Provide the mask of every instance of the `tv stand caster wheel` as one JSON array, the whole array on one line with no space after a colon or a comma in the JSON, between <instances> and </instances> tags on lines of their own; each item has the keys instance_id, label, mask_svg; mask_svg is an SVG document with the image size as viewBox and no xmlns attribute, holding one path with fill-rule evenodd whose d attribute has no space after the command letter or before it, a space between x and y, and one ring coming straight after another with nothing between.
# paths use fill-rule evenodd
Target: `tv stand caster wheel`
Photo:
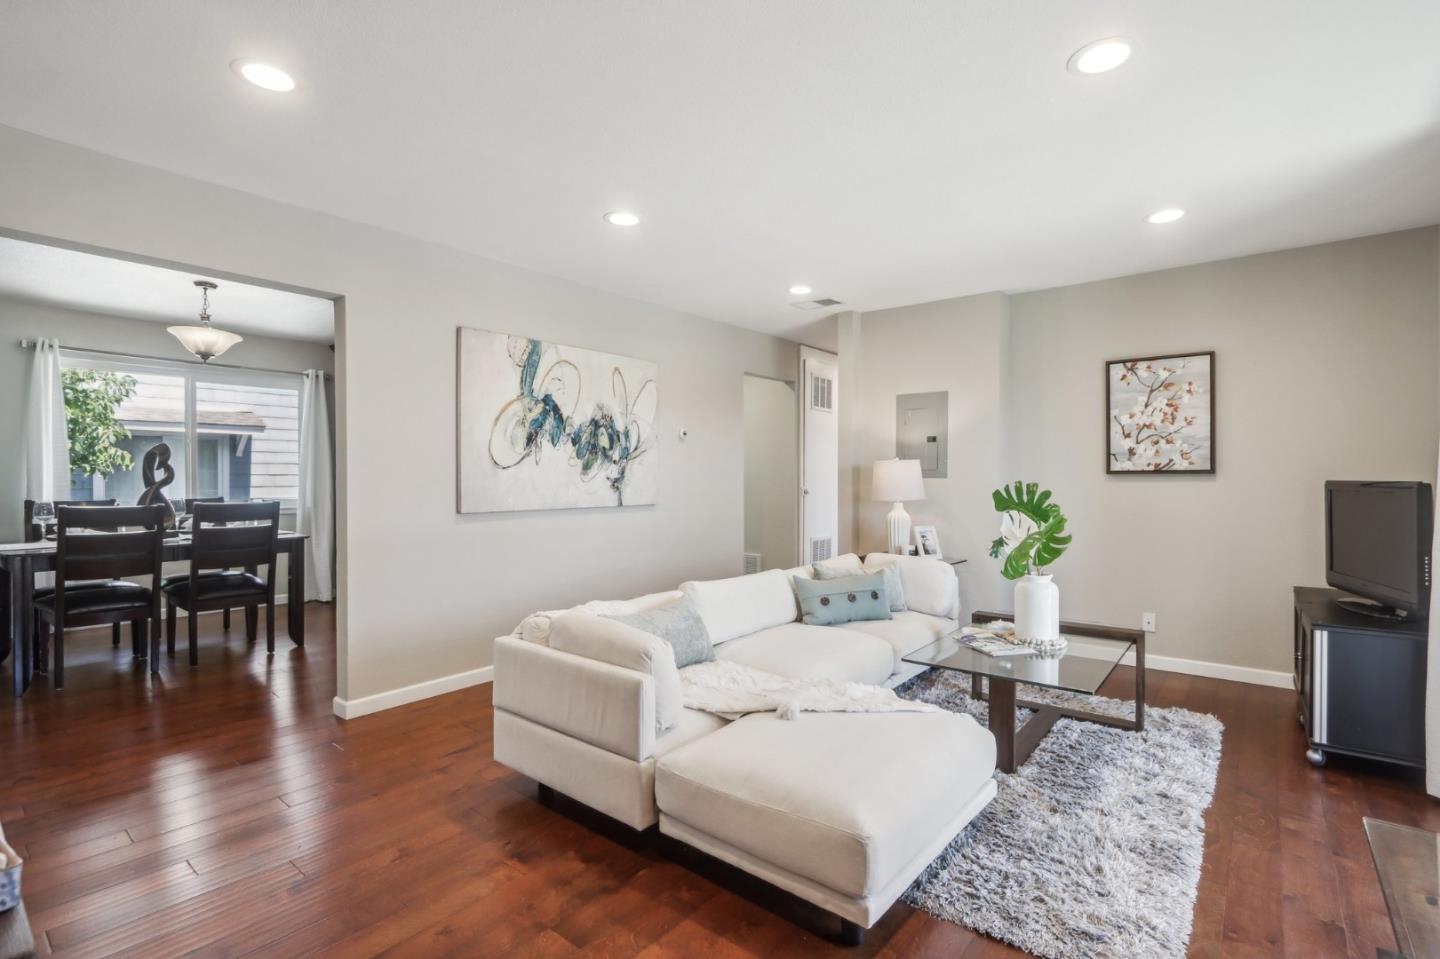
<instances>
[{"instance_id":1,"label":"tv stand caster wheel","mask_svg":"<svg viewBox=\"0 0 1440 959\"><path fill-rule=\"evenodd\" d=\"M1322 750L1313 748L1306 751L1305 757L1313 766L1320 767L1325 765L1327 760L1326 753Z\"/></svg>"}]
</instances>

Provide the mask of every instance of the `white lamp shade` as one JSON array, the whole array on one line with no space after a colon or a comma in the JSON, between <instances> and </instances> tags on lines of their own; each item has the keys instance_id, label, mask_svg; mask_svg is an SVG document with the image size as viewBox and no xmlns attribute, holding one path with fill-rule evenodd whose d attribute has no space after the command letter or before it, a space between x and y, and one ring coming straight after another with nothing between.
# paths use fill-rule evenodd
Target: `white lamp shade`
<instances>
[{"instance_id":1,"label":"white lamp shade","mask_svg":"<svg viewBox=\"0 0 1440 959\"><path fill-rule=\"evenodd\" d=\"M243 339L240 335L208 326L190 325L192 326L172 326L167 328L169 333L175 336L188 351L205 361L220 355Z\"/></svg>"},{"instance_id":2,"label":"white lamp shade","mask_svg":"<svg viewBox=\"0 0 1440 959\"><path fill-rule=\"evenodd\" d=\"M878 501L897 502L919 500L924 500L925 496L920 460L893 459L874 462L872 481L872 499Z\"/></svg>"}]
</instances>

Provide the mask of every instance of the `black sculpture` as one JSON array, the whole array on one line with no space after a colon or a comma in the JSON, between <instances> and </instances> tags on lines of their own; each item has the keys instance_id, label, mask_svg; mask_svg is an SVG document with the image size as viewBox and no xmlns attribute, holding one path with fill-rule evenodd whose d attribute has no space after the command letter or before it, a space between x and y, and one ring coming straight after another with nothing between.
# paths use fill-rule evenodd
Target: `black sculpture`
<instances>
[{"instance_id":1,"label":"black sculpture","mask_svg":"<svg viewBox=\"0 0 1440 959\"><path fill-rule=\"evenodd\" d=\"M170 463L171 451L167 443L161 442L147 451L144 457L142 469L142 477L146 487L137 501L137 506L162 505L164 509L161 527L167 530L174 528L176 523L176 515L172 504L162 490L174 481L175 472ZM156 467L164 471L163 477L156 480Z\"/></svg>"}]
</instances>

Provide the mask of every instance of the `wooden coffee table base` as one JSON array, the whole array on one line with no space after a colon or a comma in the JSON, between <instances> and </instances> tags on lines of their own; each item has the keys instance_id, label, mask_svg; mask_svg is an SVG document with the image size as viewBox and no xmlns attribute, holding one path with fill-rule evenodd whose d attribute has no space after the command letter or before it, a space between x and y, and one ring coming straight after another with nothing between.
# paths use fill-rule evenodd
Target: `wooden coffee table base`
<instances>
[{"instance_id":1,"label":"wooden coffee table base","mask_svg":"<svg viewBox=\"0 0 1440 959\"><path fill-rule=\"evenodd\" d=\"M1133 731L1143 731L1144 715L1143 665L1137 671L1137 694L1134 719L1110 716L1092 712L1017 699L1017 682L991 676L988 695L983 689L982 676L971 673L971 696L989 703L989 728L996 740L997 754L997 768L1006 773L1014 773L1027 759L1059 718L1070 718ZM1033 713L1022 725L1016 726L1018 708L1030 709Z\"/></svg>"}]
</instances>

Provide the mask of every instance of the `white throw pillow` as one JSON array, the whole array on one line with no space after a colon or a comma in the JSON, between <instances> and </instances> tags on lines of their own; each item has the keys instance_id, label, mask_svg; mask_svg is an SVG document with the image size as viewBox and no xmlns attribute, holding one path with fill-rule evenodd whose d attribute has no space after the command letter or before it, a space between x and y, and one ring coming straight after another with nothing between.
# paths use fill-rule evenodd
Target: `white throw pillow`
<instances>
[{"instance_id":1,"label":"white throw pillow","mask_svg":"<svg viewBox=\"0 0 1440 959\"><path fill-rule=\"evenodd\" d=\"M621 622L577 608L558 616L550 623L549 642L551 648L644 673L652 676L655 698L656 733L663 733L679 721L684 707L679 673L671 646L662 639Z\"/></svg>"},{"instance_id":2,"label":"white throw pillow","mask_svg":"<svg viewBox=\"0 0 1440 959\"><path fill-rule=\"evenodd\" d=\"M860 557L852 552L814 563L816 578L829 579L855 575L863 575L865 571Z\"/></svg>"},{"instance_id":3,"label":"white throw pillow","mask_svg":"<svg viewBox=\"0 0 1440 959\"><path fill-rule=\"evenodd\" d=\"M797 576L807 579L815 579L814 569L811 565L807 564L784 570L787 581L792 581Z\"/></svg>"},{"instance_id":4,"label":"white throw pillow","mask_svg":"<svg viewBox=\"0 0 1440 959\"><path fill-rule=\"evenodd\" d=\"M685 582L680 589L695 603L712 641L715 645L771 627L797 621L798 605L791 581L783 570L774 569L759 573L719 580Z\"/></svg>"},{"instance_id":5,"label":"white throw pillow","mask_svg":"<svg viewBox=\"0 0 1440 959\"><path fill-rule=\"evenodd\" d=\"M953 568L942 560L932 557L918 557L876 552L867 555L864 566L867 572L881 571L885 566L894 566L900 573L907 609L958 621L960 604L957 578Z\"/></svg>"}]
</instances>

